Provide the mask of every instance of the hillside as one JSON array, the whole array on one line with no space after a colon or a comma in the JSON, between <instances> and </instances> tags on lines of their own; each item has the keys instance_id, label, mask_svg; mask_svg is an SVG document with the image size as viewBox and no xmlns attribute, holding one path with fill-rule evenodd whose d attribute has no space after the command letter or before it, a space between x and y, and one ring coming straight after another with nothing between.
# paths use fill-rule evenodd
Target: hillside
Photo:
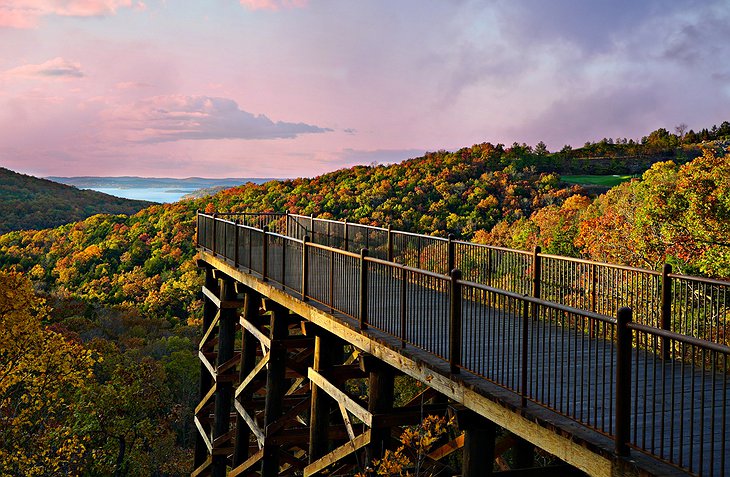
<instances>
[{"instance_id":1,"label":"hillside","mask_svg":"<svg viewBox=\"0 0 730 477\"><path fill-rule=\"evenodd\" d=\"M196 388L200 366L196 358L201 309L199 298L201 275L194 260L194 211L283 211L348 220L443 236L451 231L463 238L527 249L539 244L545 251L633 265L656 267L668 260L678 271L730 277L730 155L708 150L694 160L656 163L642 177L619 185L597 198L588 197L580 186L563 182L557 173L538 170L550 161L522 146L506 147L484 143L452 152L440 151L389 166L357 166L314 177L239 186L204 198L148 207L133 215L96 215L81 221L39 231L16 231L0 236L0 302L5 280L29 297L33 289L44 297L52 312L40 315L51 332L45 339L59 347L59 356L82 356L75 347L80 343L93 361L93 377L58 392L74 405L57 409L74 443L68 465L94 475L112 475L124 467L137 475L187 475L195 429L191 417L197 401ZM88 373L89 362L78 363L77 373ZM4 426L19 434L27 427ZM30 322L32 317L22 315L19 322ZM33 309L46 310L39 301ZM67 341L56 343L58 333ZM28 433L36 429L27 421ZM18 450L9 446L9 456Z\"/></svg>"},{"instance_id":2,"label":"hillside","mask_svg":"<svg viewBox=\"0 0 730 477\"><path fill-rule=\"evenodd\" d=\"M89 190L82 190L47 180L14 172L0 167L0 215L3 219L0 223L0 234L15 230L43 229L81 220L96 214L132 214L152 204L148 202L128 200Z\"/></svg>"}]
</instances>

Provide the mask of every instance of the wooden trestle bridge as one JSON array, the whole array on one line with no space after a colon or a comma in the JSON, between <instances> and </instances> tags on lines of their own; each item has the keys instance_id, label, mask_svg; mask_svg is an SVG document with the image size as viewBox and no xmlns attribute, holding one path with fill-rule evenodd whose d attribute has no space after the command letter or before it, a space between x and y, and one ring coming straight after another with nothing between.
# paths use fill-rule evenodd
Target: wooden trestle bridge
<instances>
[{"instance_id":1,"label":"wooden trestle bridge","mask_svg":"<svg viewBox=\"0 0 730 477\"><path fill-rule=\"evenodd\" d=\"M730 475L730 365L730 282L677 275L668 266L657 272L531 252L524 252L292 214L197 214L198 264L205 270L203 334L199 344L201 365L200 401L194 412L198 432L193 475L354 475L397 445L402 426L418 424L426 414L455 417L458 430L421 459L431 475L582 475ZM394 377L401 373L416 379L425 390L409 402L394 406ZM535 447L557 458L551 467L536 467ZM503 454L510 448L509 471Z\"/></svg>"}]
</instances>

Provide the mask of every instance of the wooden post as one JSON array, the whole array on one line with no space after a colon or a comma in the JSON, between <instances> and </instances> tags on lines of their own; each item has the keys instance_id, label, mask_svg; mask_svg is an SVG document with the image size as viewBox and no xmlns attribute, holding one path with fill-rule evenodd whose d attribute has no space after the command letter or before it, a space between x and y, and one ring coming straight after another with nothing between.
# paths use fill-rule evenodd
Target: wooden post
<instances>
[{"instance_id":1,"label":"wooden post","mask_svg":"<svg viewBox=\"0 0 730 477\"><path fill-rule=\"evenodd\" d=\"M256 363L256 352L257 340L251 333L242 328L242 344L239 379L241 383L255 367ZM237 412L236 423L236 438L233 456L233 468L244 462L249 456L249 441L251 433L248 426L241 416ZM244 318L252 323L258 315L261 297L258 293L251 289L244 291ZM245 391L239 395L238 399L244 402L252 399L252 393Z\"/></svg>"},{"instance_id":2,"label":"wooden post","mask_svg":"<svg viewBox=\"0 0 730 477\"><path fill-rule=\"evenodd\" d=\"M273 302L269 301L271 307L270 326L270 334L271 346L267 374L266 395L264 417L264 428L274 423L283 413L283 398L288 386L285 376L287 351L282 341L288 334L288 313L286 309ZM262 477L273 477L278 475L280 464L279 446L265 443L261 474Z\"/></svg>"},{"instance_id":3,"label":"wooden post","mask_svg":"<svg viewBox=\"0 0 730 477\"><path fill-rule=\"evenodd\" d=\"M213 384L213 380L207 367L201 362L199 384L199 402L205 397ZM204 440L200 433L196 433L196 438L194 460L194 468L197 468L204 463L208 455L208 450ZM205 298L203 308L203 320L201 336L206 332L212 323L217 312L217 307L209 300ZM205 287L212 291L217 290L217 280L215 279L212 267L206 265L205 270Z\"/></svg>"},{"instance_id":4,"label":"wooden post","mask_svg":"<svg viewBox=\"0 0 730 477\"><path fill-rule=\"evenodd\" d=\"M631 424L631 368L632 332L628 326L632 320L632 309L624 307L618 310L617 321L616 389L615 408L615 451L618 456L629 456L628 442L630 438Z\"/></svg>"},{"instance_id":5,"label":"wooden post","mask_svg":"<svg viewBox=\"0 0 730 477\"><path fill-rule=\"evenodd\" d=\"M471 415L467 424L458 423L464 431L464 445L463 450L462 473L462 477L487 477L493 475L495 442L496 434L496 425L490 421L480 416L470 412Z\"/></svg>"},{"instance_id":6,"label":"wooden post","mask_svg":"<svg viewBox=\"0 0 730 477\"><path fill-rule=\"evenodd\" d=\"M451 270L450 291L450 315L449 348L449 357L451 373L456 374L460 373L461 355L462 326L461 301L461 285L458 283L461 278L461 272L457 269Z\"/></svg>"},{"instance_id":7,"label":"wooden post","mask_svg":"<svg viewBox=\"0 0 730 477\"><path fill-rule=\"evenodd\" d=\"M534 460L535 454L535 446L521 437L515 436L516 441L513 448L514 462L516 469L523 469L532 468L535 464Z\"/></svg>"},{"instance_id":8,"label":"wooden post","mask_svg":"<svg viewBox=\"0 0 730 477\"><path fill-rule=\"evenodd\" d=\"M361 258L360 263L361 267L360 274L360 288L359 307L360 329L365 331L368 327L368 263L366 259L368 255L368 249L364 247L361 251Z\"/></svg>"},{"instance_id":9,"label":"wooden post","mask_svg":"<svg viewBox=\"0 0 730 477\"><path fill-rule=\"evenodd\" d=\"M375 362L369 373L368 388L368 411L373 414L386 414L392 411L393 407L394 391L394 369L383 362ZM371 439L369 444L366 449L367 462L371 462L375 459L382 459L385 450L389 444L391 431L390 427L371 428Z\"/></svg>"},{"instance_id":10,"label":"wooden post","mask_svg":"<svg viewBox=\"0 0 730 477\"><path fill-rule=\"evenodd\" d=\"M228 433L230 426L230 416L233 392L233 388L231 380L222 379L220 375L216 385L213 437L213 441ZM217 368L221 367L234 357L234 345L236 332L235 325L236 312L234 308L220 309L217 363ZM226 276L221 282L219 297L221 301L236 300L234 281ZM214 454L212 465L212 476L217 477L222 477L226 476L227 460L226 454ZM224 442L220 447L226 447L230 443Z\"/></svg>"},{"instance_id":11,"label":"wooden post","mask_svg":"<svg viewBox=\"0 0 730 477\"><path fill-rule=\"evenodd\" d=\"M662 281L661 285L662 289L661 300L661 308L660 325L662 329L671 331L672 325L671 321L672 303L672 279L670 275L672 272L672 266L669 264L665 264L662 273ZM671 339L662 336L661 343L662 356L664 360L670 360L671 344Z\"/></svg>"},{"instance_id":12,"label":"wooden post","mask_svg":"<svg viewBox=\"0 0 730 477\"><path fill-rule=\"evenodd\" d=\"M302 248L302 272L301 293L301 297L302 301L308 301L308 277L309 265L307 245L310 240L309 236L305 235L303 239Z\"/></svg>"},{"instance_id":13,"label":"wooden post","mask_svg":"<svg viewBox=\"0 0 730 477\"><path fill-rule=\"evenodd\" d=\"M329 450L329 442L328 433L330 421L329 416L335 401L328 394L312 383L311 388L310 431L309 458L310 464L326 454ZM325 330L317 327L315 333L315 346L313 362L313 369L326 376L334 363L337 355L338 339ZM341 348L339 354L341 355Z\"/></svg>"}]
</instances>

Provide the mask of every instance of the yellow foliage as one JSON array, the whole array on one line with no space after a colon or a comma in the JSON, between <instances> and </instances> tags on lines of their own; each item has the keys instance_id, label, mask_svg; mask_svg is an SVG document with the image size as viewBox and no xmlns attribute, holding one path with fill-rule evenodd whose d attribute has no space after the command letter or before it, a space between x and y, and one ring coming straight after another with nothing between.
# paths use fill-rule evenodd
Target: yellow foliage
<instances>
[{"instance_id":1,"label":"yellow foliage","mask_svg":"<svg viewBox=\"0 0 730 477\"><path fill-rule=\"evenodd\" d=\"M0 473L14 475L73 475L85 453L85 437L72 432L72 422L69 418L73 412L72 393L81 387L91 375L94 361L89 351L79 345L69 342L61 335L43 328L42 322L48 311L43 301L34 296L30 282L20 274L12 272L0 272Z\"/></svg>"}]
</instances>

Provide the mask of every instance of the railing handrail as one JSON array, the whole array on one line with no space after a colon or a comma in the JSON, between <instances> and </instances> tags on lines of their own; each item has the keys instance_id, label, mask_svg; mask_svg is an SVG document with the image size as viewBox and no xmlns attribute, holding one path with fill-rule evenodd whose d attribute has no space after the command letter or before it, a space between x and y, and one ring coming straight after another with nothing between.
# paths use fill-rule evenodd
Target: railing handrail
<instances>
[{"instance_id":1,"label":"railing handrail","mask_svg":"<svg viewBox=\"0 0 730 477\"><path fill-rule=\"evenodd\" d=\"M717 343L686 335L639 323L633 322L628 325L630 329L654 335L658 337L665 338L682 343L723 354L730 355L730 347Z\"/></svg>"},{"instance_id":2,"label":"railing handrail","mask_svg":"<svg viewBox=\"0 0 730 477\"><path fill-rule=\"evenodd\" d=\"M406 265L377 258L368 256L365 260L374 263L390 267L396 269L402 269L402 270L420 274L424 276L428 276L434 278L448 280L449 278L448 276L427 270L408 266ZM357 256L359 257L359 253Z\"/></svg>"},{"instance_id":3,"label":"railing handrail","mask_svg":"<svg viewBox=\"0 0 730 477\"><path fill-rule=\"evenodd\" d=\"M565 261L590 265L595 265L607 268L643 273L656 276L661 276L662 272L637 267L615 264L607 262L602 262L579 258L552 254L540 253L541 258L555 259Z\"/></svg>"}]
</instances>

